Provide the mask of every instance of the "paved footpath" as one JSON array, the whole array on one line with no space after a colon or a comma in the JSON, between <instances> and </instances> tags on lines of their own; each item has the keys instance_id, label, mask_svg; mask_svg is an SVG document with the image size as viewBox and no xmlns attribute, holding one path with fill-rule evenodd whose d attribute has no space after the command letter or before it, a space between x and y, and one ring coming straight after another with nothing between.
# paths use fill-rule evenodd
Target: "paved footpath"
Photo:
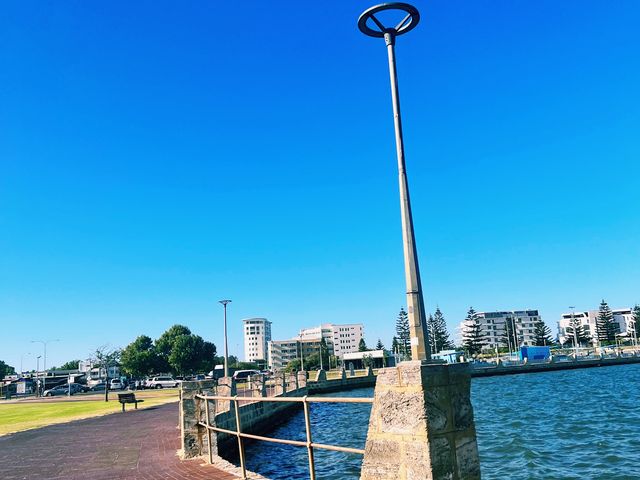
<instances>
[{"instance_id":1,"label":"paved footpath","mask_svg":"<svg viewBox=\"0 0 640 480\"><path fill-rule=\"evenodd\" d=\"M238 478L198 459L181 461L176 453L180 446L177 402L144 409L135 410L45 427L0 437L0 479L5 480L52 480L56 479L79 480L122 480L191 479L230 480Z\"/></svg>"}]
</instances>

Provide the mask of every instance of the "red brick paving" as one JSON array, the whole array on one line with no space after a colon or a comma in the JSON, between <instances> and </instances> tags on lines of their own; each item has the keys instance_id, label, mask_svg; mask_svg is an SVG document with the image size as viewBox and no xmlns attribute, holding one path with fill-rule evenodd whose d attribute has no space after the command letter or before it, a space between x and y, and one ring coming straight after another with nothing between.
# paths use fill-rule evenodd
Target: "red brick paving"
<instances>
[{"instance_id":1,"label":"red brick paving","mask_svg":"<svg viewBox=\"0 0 640 480\"><path fill-rule=\"evenodd\" d=\"M146 409L135 410L45 427L0 437L0 479L5 480L41 479L94 480L155 480L159 479L180 480L184 479L231 480L238 477L218 469L198 459L181 461L176 453L180 446L180 431L178 427L178 403L172 403Z\"/></svg>"}]
</instances>

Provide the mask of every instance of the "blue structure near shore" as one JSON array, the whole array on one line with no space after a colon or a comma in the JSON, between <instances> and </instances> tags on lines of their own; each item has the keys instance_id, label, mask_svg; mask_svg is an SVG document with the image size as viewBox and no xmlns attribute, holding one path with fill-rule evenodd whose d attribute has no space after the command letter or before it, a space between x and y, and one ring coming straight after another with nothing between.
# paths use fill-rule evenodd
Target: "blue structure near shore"
<instances>
[{"instance_id":1,"label":"blue structure near shore","mask_svg":"<svg viewBox=\"0 0 640 480\"><path fill-rule=\"evenodd\" d=\"M528 362L535 361L545 361L549 360L550 356L550 347L546 346L522 346L520 349L520 359L523 360L527 359Z\"/></svg>"}]
</instances>

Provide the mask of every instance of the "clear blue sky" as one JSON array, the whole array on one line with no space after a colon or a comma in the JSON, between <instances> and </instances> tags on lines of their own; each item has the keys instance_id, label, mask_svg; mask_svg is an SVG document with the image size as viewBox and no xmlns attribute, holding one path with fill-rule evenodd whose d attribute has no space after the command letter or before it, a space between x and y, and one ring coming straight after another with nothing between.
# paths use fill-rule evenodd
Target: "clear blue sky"
<instances>
[{"instance_id":1,"label":"clear blue sky","mask_svg":"<svg viewBox=\"0 0 640 480\"><path fill-rule=\"evenodd\" d=\"M230 348L236 354L241 341L240 319L262 315L273 321L274 338L289 338L301 327L326 322L364 322L368 343L390 342L397 312L405 303L396 162L384 41L363 36L356 28L357 17L370 1L290 2L28 2L4 3L0 31L0 359L18 367L21 353L42 351L29 340L60 338L48 351L50 365L85 356L99 345L124 346L143 332L154 338L175 322L184 324L222 349L222 307L215 301L230 297ZM416 2L424 18L418 28L397 42L410 185L427 309L440 306L453 330L471 304L477 310L538 308L552 328L568 305L591 310L605 297L613 308L640 302L639 208L640 46L640 3L633 1L440 1ZM25 368L35 367L34 357L26 357Z\"/></svg>"}]
</instances>

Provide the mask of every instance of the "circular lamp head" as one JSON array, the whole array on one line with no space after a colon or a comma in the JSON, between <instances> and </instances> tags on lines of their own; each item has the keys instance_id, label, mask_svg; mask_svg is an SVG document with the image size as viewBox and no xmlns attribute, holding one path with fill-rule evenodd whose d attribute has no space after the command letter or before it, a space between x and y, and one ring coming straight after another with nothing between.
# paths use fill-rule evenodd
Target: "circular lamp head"
<instances>
[{"instance_id":1,"label":"circular lamp head","mask_svg":"<svg viewBox=\"0 0 640 480\"><path fill-rule=\"evenodd\" d=\"M387 34L391 34L395 36L406 33L414 28L419 23L420 15L417 9L413 6L409 4L400 2L390 2L377 5L368 9L362 13L358 20L358 27L362 33L366 35L379 38L383 38ZM375 15L376 13L387 10L404 12L405 16L397 25L390 27L384 26L380 20ZM372 22L372 26L368 25Z\"/></svg>"}]
</instances>

